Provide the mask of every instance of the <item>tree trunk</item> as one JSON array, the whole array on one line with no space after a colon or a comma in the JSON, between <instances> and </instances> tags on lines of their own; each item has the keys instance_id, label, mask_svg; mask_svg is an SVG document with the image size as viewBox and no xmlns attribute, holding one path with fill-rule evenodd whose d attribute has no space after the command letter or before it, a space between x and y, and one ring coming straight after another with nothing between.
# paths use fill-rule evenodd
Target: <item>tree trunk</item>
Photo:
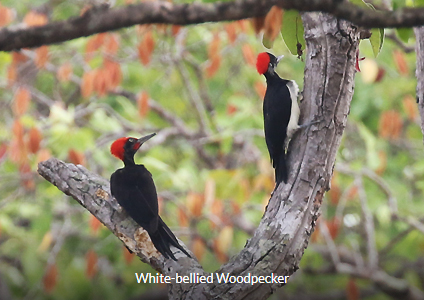
<instances>
[{"instance_id":1,"label":"tree trunk","mask_svg":"<svg viewBox=\"0 0 424 300\"><path fill-rule=\"evenodd\" d=\"M418 27L414 29L416 40L416 60L417 58L416 67L416 72L417 82L416 95L419 111L421 118L421 128L423 135L423 142L424 140L424 27Z\"/></svg>"}]
</instances>

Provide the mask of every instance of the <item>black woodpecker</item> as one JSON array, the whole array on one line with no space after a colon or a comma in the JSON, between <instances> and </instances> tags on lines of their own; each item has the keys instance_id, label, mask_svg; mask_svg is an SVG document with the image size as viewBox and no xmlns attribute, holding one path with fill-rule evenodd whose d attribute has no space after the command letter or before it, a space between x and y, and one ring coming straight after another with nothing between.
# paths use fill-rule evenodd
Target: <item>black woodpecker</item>
<instances>
[{"instance_id":1,"label":"black woodpecker","mask_svg":"<svg viewBox=\"0 0 424 300\"><path fill-rule=\"evenodd\" d=\"M264 75L267 83L267 87L263 103L264 124L265 138L270 157L275 173L276 188L283 181L287 184L288 172L285 150L291 137L299 127L298 123L300 112L297 100L299 89L295 81L280 78L275 69L283 56L276 57L270 53L265 52L258 54L256 66L258 73Z\"/></svg>"},{"instance_id":2,"label":"black woodpecker","mask_svg":"<svg viewBox=\"0 0 424 300\"><path fill-rule=\"evenodd\" d=\"M166 258L171 258L176 261L176 259L169 246L173 246L182 251L185 255L190 256L182 246L178 242L174 235L158 214L158 202L156 188L151 174L142 164L135 164L134 159L135 154L142 144L154 136L154 133L139 139L128 137L124 137L116 140L111 146L111 154L123 161L124 167L114 172L111 176L110 183L111 193L127 213L142 227L147 231L156 249Z\"/></svg>"}]
</instances>

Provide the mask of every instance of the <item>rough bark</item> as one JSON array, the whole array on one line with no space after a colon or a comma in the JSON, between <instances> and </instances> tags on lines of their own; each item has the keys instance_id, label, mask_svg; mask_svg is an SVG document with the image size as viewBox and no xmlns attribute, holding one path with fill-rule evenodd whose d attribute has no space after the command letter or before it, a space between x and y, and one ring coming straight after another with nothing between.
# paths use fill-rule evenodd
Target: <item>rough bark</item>
<instances>
[{"instance_id":1,"label":"rough bark","mask_svg":"<svg viewBox=\"0 0 424 300\"><path fill-rule=\"evenodd\" d=\"M321 0L236 0L228 2L175 4L166 1L144 2L137 4L114 8L110 8L106 5L102 5L89 10L81 16L75 17L62 21L53 22L43 26L26 28L20 25L7 27L0 30L0 51L9 51L58 43L103 32L115 30L139 24L151 24L156 23L186 25L212 22L240 20L247 18L264 16L274 4L286 9L294 9L305 12L318 11L330 13L337 18L350 21L360 26L371 28L382 27L407 27L424 25L424 8L405 8L394 11L380 11L356 6L347 1Z\"/></svg>"},{"instance_id":2,"label":"rough bark","mask_svg":"<svg viewBox=\"0 0 424 300\"><path fill-rule=\"evenodd\" d=\"M417 58L416 66L416 70L417 84L416 93L417 101L421 119L421 128L423 135L423 142L424 140L424 27L418 27L414 29L416 40L416 60Z\"/></svg>"},{"instance_id":3,"label":"rough bark","mask_svg":"<svg viewBox=\"0 0 424 300\"><path fill-rule=\"evenodd\" d=\"M315 225L324 192L328 189L336 154L346 123L353 92L356 54L359 39L355 26L326 14L308 13L303 16L307 46L304 99L301 104L303 122L314 120L322 121L309 129L298 132L289 146L290 176L288 184L281 184L273 195L259 226L242 251L219 269L216 273L229 273L236 276L245 276L249 273L257 276L274 274L289 276L296 271ZM65 193L73 197L94 215L144 261L165 275L196 273L204 274L204 271L195 259L190 259L176 253L181 258L177 263L171 260L164 260L148 241L146 233L142 230L122 212L116 202L109 194L109 182L81 166L66 164L56 159L51 159L39 164L39 173ZM170 299L266 299L272 292L284 284L219 284L216 280L210 284L181 284L173 283L168 286Z\"/></svg>"}]
</instances>

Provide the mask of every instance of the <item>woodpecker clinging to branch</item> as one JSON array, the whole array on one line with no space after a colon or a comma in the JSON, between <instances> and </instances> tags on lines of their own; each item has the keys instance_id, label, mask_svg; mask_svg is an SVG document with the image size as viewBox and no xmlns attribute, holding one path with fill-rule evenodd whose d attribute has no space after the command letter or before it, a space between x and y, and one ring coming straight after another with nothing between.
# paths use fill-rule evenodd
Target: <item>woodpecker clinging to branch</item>
<instances>
[{"instance_id":1,"label":"woodpecker clinging to branch","mask_svg":"<svg viewBox=\"0 0 424 300\"><path fill-rule=\"evenodd\" d=\"M267 83L267 87L263 103L264 124L265 138L275 174L276 188L283 180L286 184L288 177L288 173L285 149L290 139L294 133L299 127L298 123L300 111L297 100L299 89L295 81L280 78L275 69L283 56L276 57L270 53L264 52L258 55L256 65L258 73L264 75Z\"/></svg>"},{"instance_id":2,"label":"woodpecker clinging to branch","mask_svg":"<svg viewBox=\"0 0 424 300\"><path fill-rule=\"evenodd\" d=\"M110 183L111 193L128 214L141 226L147 231L156 249L166 258L176 259L169 246L173 246L179 249L185 254L190 257L184 248L180 245L172 232L158 214L158 202L156 189L150 172L143 165L135 164L134 159L135 154L142 144L154 136L154 133L139 139L128 137L124 137L117 140L111 145L111 153L124 162L124 167L114 172L111 176Z\"/></svg>"}]
</instances>

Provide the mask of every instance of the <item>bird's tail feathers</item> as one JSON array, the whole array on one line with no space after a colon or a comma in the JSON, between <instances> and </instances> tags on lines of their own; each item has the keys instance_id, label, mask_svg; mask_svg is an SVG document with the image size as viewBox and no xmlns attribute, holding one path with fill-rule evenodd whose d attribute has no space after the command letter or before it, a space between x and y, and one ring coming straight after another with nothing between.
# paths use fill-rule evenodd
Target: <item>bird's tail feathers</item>
<instances>
[{"instance_id":1,"label":"bird's tail feathers","mask_svg":"<svg viewBox=\"0 0 424 300\"><path fill-rule=\"evenodd\" d=\"M288 177L288 173L286 159L286 155L284 151L283 150L278 158L274 160L275 176L276 184L276 188L283 180L285 184L286 182L287 184Z\"/></svg>"},{"instance_id":2,"label":"bird's tail feathers","mask_svg":"<svg viewBox=\"0 0 424 300\"><path fill-rule=\"evenodd\" d=\"M175 236L169 228L159 216L158 229L154 235L150 235L152 241L158 251L166 258L171 258L176 261L177 261L172 251L171 252L170 246L174 246L180 250L189 257L192 257L188 253L179 243Z\"/></svg>"}]
</instances>

